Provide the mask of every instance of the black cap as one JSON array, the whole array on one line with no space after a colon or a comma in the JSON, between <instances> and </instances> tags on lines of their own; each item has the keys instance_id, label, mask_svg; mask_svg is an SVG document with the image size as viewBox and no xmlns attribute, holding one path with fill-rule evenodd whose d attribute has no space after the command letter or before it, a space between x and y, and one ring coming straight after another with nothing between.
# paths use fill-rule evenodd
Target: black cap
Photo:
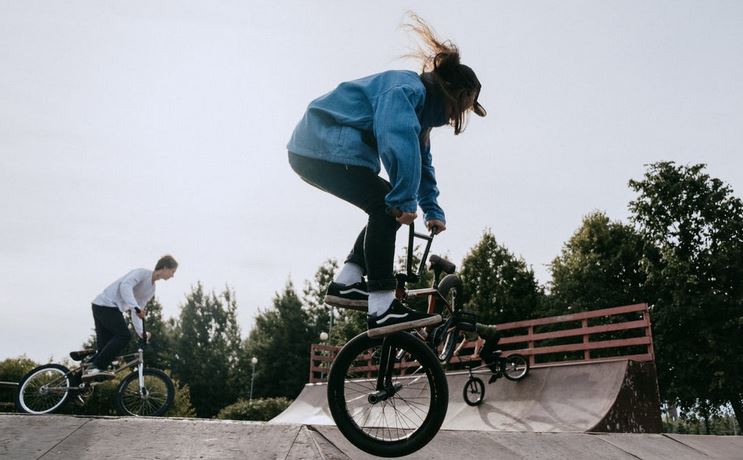
<instances>
[{"instance_id":1,"label":"black cap","mask_svg":"<svg viewBox=\"0 0 743 460\"><path fill-rule=\"evenodd\" d=\"M481 84L475 73L470 67L463 64L454 64L452 65L440 66L437 70L439 74L444 80L457 87L472 89L475 91L475 97L472 109L478 115L482 117L486 116L487 112L477 100L481 89Z\"/></svg>"}]
</instances>

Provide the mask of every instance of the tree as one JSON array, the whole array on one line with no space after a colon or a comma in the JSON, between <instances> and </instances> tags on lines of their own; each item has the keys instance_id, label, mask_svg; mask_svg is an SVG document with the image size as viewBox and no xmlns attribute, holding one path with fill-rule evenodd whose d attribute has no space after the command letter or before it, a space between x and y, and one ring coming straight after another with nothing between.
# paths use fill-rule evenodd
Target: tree
<instances>
[{"instance_id":1,"label":"tree","mask_svg":"<svg viewBox=\"0 0 743 460\"><path fill-rule=\"evenodd\" d=\"M630 180L629 186L639 194L630 204L633 219L647 243L642 260L648 277L647 285L654 297L652 312L661 397L676 402L683 408L692 408L700 401L714 405L730 402L739 424L743 424L743 343L740 339L743 331L743 204L722 181L706 174L704 164L680 166L672 162L650 164L642 180Z\"/></svg>"},{"instance_id":2,"label":"tree","mask_svg":"<svg viewBox=\"0 0 743 460\"><path fill-rule=\"evenodd\" d=\"M524 260L515 256L506 248L497 242L490 230L484 232L482 237L463 260L460 274L463 284L465 310L475 312L482 323L502 323L532 318L543 298L543 290L536 281L533 270L527 266Z\"/></svg>"},{"instance_id":3,"label":"tree","mask_svg":"<svg viewBox=\"0 0 743 460\"><path fill-rule=\"evenodd\" d=\"M550 265L552 276L550 296L539 316L549 316L573 312L598 309L644 302L648 299L644 288L646 277L641 265L643 245L643 239L631 226L616 222L611 222L603 212L594 212L584 217L581 226L563 247L561 255L555 258Z\"/></svg>"},{"instance_id":4,"label":"tree","mask_svg":"<svg viewBox=\"0 0 743 460\"><path fill-rule=\"evenodd\" d=\"M186 297L186 302L181 308L180 316L175 329L175 360L173 364L173 370L176 377L189 387L192 402L198 417L210 417L216 415L220 409L236 400L237 392L235 382L241 338L236 316L237 307L233 292L228 287L220 294L205 294L202 286L199 282Z\"/></svg>"},{"instance_id":5,"label":"tree","mask_svg":"<svg viewBox=\"0 0 743 460\"><path fill-rule=\"evenodd\" d=\"M282 292L275 295L272 307L264 311L260 311L255 320L255 324L243 346L240 358L241 365L240 382L242 397L246 397L250 386L251 358L256 357L258 361L255 369L253 397L282 397L295 398L301 391L309 376L309 355L310 345L316 338L307 313L303 308L301 302L294 289L293 284L289 281Z\"/></svg>"},{"instance_id":6,"label":"tree","mask_svg":"<svg viewBox=\"0 0 743 460\"><path fill-rule=\"evenodd\" d=\"M325 294L330 283L333 281L338 265L337 261L333 259L329 259L322 263L316 272L313 281L305 281L305 287L303 291L302 303L308 315L309 327L317 341L322 332L331 333L334 325L337 321L340 314L336 309L324 303Z\"/></svg>"}]
</instances>

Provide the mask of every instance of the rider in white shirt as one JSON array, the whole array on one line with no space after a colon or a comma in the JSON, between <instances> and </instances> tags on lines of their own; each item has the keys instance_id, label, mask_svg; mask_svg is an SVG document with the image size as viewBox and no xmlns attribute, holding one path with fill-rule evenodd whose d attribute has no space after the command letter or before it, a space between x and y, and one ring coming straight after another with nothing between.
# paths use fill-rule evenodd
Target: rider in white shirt
<instances>
[{"instance_id":1,"label":"rider in white shirt","mask_svg":"<svg viewBox=\"0 0 743 460\"><path fill-rule=\"evenodd\" d=\"M154 296L156 288L155 281L171 279L179 265L172 256L166 255L159 259L155 267L154 271L142 268L133 270L120 278L107 287L93 300L92 308L96 331L97 347L97 352L83 378L88 379L100 377L113 377L112 373L105 371L113 359L125 348L131 337L123 313L131 312L132 323L138 336L143 337L143 325L142 320L146 312L144 307Z\"/></svg>"}]
</instances>

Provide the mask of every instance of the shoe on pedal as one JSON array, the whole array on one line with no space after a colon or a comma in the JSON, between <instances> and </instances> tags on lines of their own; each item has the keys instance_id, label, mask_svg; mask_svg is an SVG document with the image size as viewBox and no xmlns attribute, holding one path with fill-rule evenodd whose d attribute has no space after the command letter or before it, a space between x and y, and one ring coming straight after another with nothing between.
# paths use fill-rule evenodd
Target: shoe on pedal
<instances>
[{"instance_id":1,"label":"shoe on pedal","mask_svg":"<svg viewBox=\"0 0 743 460\"><path fill-rule=\"evenodd\" d=\"M362 281L349 285L333 282L330 283L325 296L324 302L332 306L343 307L351 307L366 310L368 306L368 290L365 282Z\"/></svg>"},{"instance_id":2,"label":"shoe on pedal","mask_svg":"<svg viewBox=\"0 0 743 460\"><path fill-rule=\"evenodd\" d=\"M103 371L91 365L82 376L82 380L87 382L90 381L103 381L112 379L116 376L114 373L107 371Z\"/></svg>"},{"instance_id":3,"label":"shoe on pedal","mask_svg":"<svg viewBox=\"0 0 743 460\"><path fill-rule=\"evenodd\" d=\"M390 334L395 332L439 324L443 321L440 314L431 315L408 308L395 299L385 313L380 316L367 316L368 330L368 336L373 337Z\"/></svg>"}]
</instances>

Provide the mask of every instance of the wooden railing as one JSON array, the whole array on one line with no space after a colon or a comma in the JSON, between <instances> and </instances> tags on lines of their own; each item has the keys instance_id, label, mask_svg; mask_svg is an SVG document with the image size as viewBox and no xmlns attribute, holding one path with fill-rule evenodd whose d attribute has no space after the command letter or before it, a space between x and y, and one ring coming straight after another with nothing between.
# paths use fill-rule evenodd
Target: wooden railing
<instances>
[{"instance_id":1,"label":"wooden railing","mask_svg":"<svg viewBox=\"0 0 743 460\"><path fill-rule=\"evenodd\" d=\"M499 324L497 328L503 336L499 342L499 348L503 349L504 355L518 353L528 357L532 367L542 367L581 362L594 362L612 360L654 361L654 354L650 318L647 304L631 305L530 320ZM331 364L340 347L313 343L310 352L310 383L325 381ZM455 368L462 363L480 359L471 353L482 346L482 339L465 343L461 353L451 359L450 366Z\"/></svg>"}]
</instances>

